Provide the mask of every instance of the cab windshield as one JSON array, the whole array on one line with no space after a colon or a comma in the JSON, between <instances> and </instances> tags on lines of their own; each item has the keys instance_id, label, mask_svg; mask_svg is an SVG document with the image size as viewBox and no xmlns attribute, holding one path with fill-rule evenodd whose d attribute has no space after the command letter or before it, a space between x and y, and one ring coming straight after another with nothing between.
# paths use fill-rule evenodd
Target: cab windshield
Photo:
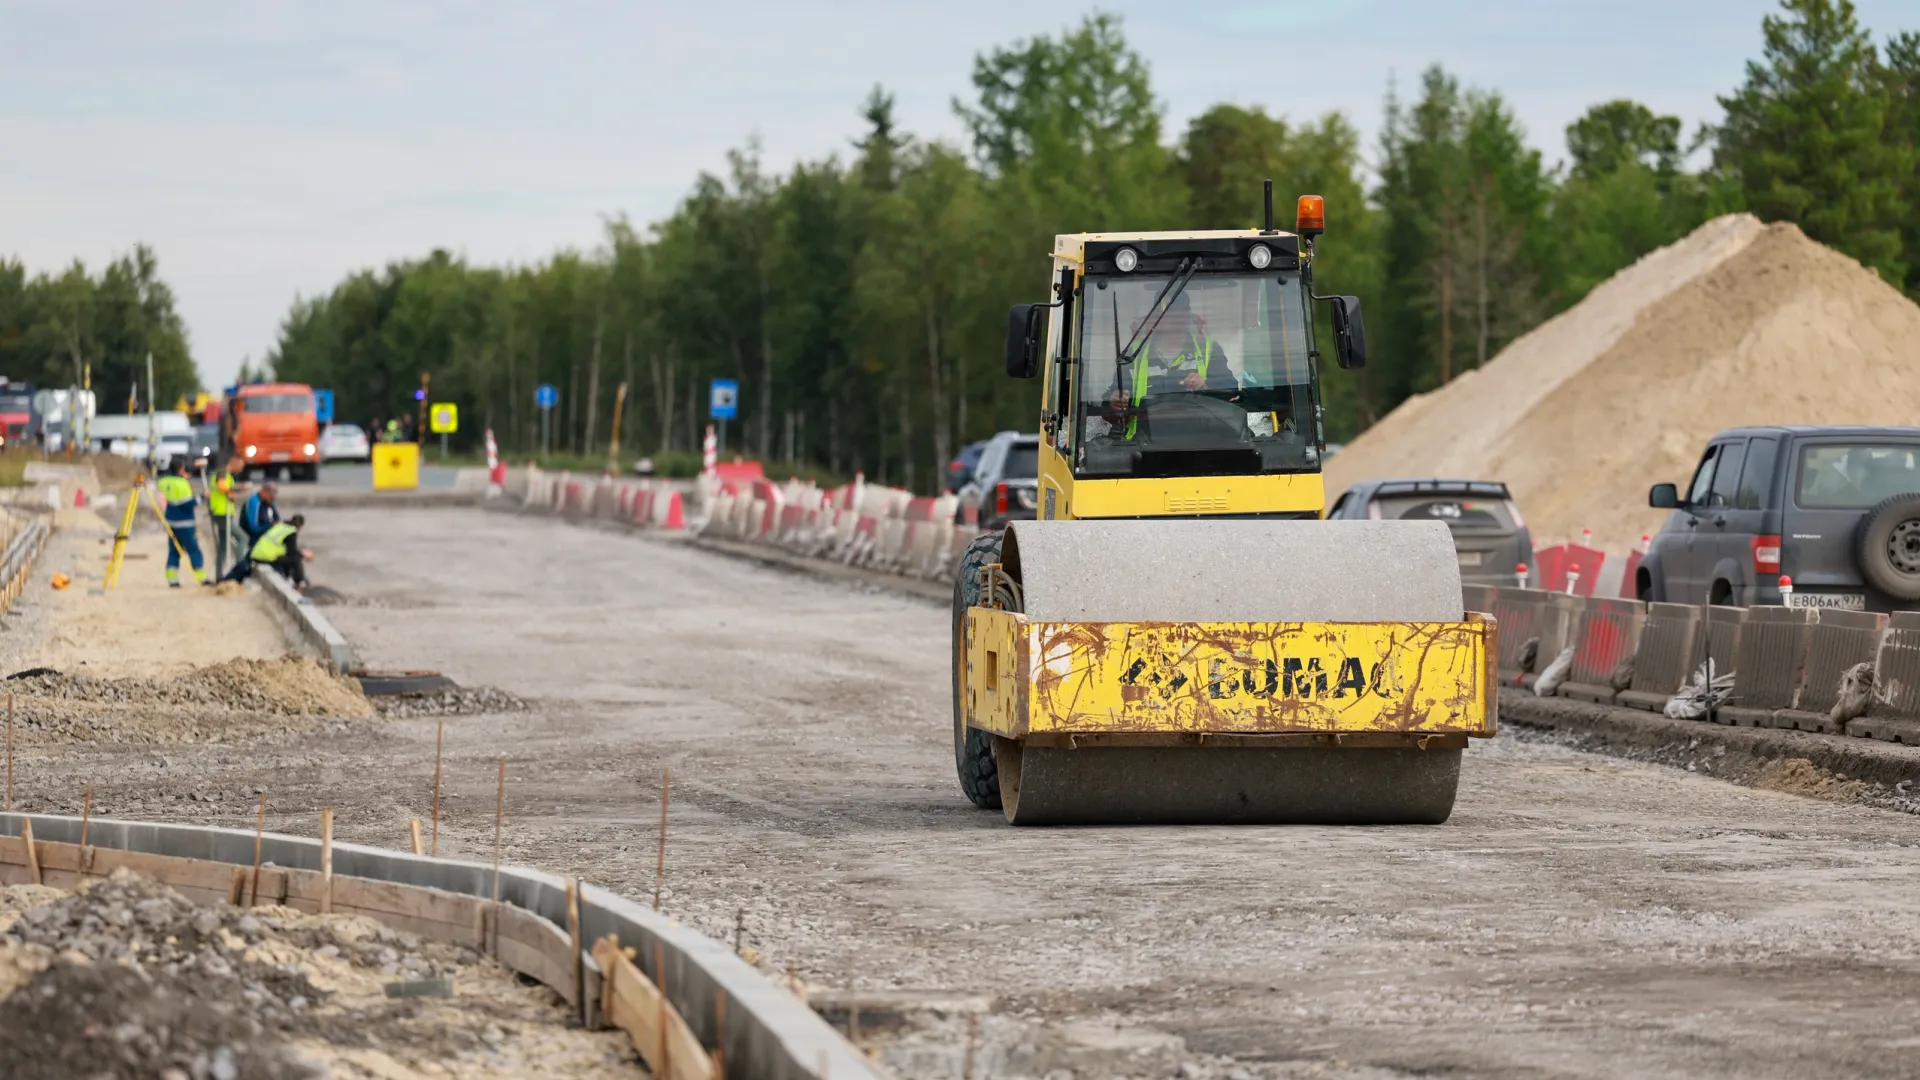
<instances>
[{"instance_id":1,"label":"cab windshield","mask_svg":"<svg viewBox=\"0 0 1920 1080\"><path fill-rule=\"evenodd\" d=\"M245 410L250 413L259 414L280 414L310 412L314 410L313 398L306 394L282 393L284 394L265 394L250 396L243 399Z\"/></svg>"},{"instance_id":2,"label":"cab windshield","mask_svg":"<svg viewBox=\"0 0 1920 1080\"><path fill-rule=\"evenodd\" d=\"M1086 278L1077 307L1080 347L1077 367L1076 473L1089 476L1238 475L1318 469L1318 452L1311 338L1299 273L1196 275L1183 284L1165 275Z\"/></svg>"}]
</instances>

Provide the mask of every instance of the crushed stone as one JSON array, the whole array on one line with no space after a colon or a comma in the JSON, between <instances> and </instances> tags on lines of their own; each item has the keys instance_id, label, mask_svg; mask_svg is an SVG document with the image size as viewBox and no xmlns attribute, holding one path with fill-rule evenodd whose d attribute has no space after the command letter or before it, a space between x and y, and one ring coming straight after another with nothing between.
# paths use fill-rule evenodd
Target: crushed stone
<instances>
[{"instance_id":1,"label":"crushed stone","mask_svg":"<svg viewBox=\"0 0 1920 1080\"><path fill-rule=\"evenodd\" d=\"M360 916L317 916L272 906L249 909L199 906L165 885L123 869L72 894L22 896L29 903L0 937L0 1055L12 1080L53 1080L66 1077L169 1077L288 1080L324 1077L501 1077L558 1075L604 1078L644 1076L623 1036L568 1028L566 1008L548 988L522 986L506 968L464 947L422 939ZM450 978L456 990L451 998L387 998L387 982Z\"/></svg>"},{"instance_id":2,"label":"crushed stone","mask_svg":"<svg viewBox=\"0 0 1920 1080\"><path fill-rule=\"evenodd\" d=\"M527 711L531 706L527 701L507 691L489 687L459 687L418 694L378 695L368 699L383 719L403 719L432 716L460 716Z\"/></svg>"}]
</instances>

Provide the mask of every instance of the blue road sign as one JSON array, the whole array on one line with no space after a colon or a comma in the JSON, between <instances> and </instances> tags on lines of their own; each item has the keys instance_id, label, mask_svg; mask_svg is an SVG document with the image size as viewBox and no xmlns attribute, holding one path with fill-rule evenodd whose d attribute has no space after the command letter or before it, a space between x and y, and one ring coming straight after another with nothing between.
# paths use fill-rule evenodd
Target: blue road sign
<instances>
[{"instance_id":1,"label":"blue road sign","mask_svg":"<svg viewBox=\"0 0 1920 1080\"><path fill-rule=\"evenodd\" d=\"M334 415L335 398L334 391L327 389L319 389L314 391L316 417L317 421L324 424L332 422Z\"/></svg>"},{"instance_id":2,"label":"blue road sign","mask_svg":"<svg viewBox=\"0 0 1920 1080\"><path fill-rule=\"evenodd\" d=\"M550 409L557 404L558 396L557 389L551 384L541 384L536 387L535 399L538 407L544 409Z\"/></svg>"},{"instance_id":3,"label":"blue road sign","mask_svg":"<svg viewBox=\"0 0 1920 1080\"><path fill-rule=\"evenodd\" d=\"M729 420L737 418L739 389L738 380L722 379L713 379L710 388L710 418L718 420Z\"/></svg>"}]
</instances>

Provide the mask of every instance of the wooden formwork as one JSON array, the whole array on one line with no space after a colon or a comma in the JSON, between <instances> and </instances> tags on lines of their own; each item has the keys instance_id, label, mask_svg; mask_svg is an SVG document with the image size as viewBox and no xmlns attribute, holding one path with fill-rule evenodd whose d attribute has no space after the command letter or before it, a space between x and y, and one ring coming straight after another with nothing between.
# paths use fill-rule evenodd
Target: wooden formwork
<instances>
[{"instance_id":1,"label":"wooden formwork","mask_svg":"<svg viewBox=\"0 0 1920 1080\"><path fill-rule=\"evenodd\" d=\"M681 1080L724 1080L719 1051L706 1048L667 998L632 962L632 949L622 950L614 937L603 937L588 954L580 950L577 889L570 889L569 928L511 904L421 886L274 866L248 867L217 861L35 839L28 821L19 836L0 836L0 885L37 883L67 890L125 868L157 880L199 904L278 905L304 912L361 915L423 937L468 946L549 987L590 1023L599 1020L622 1029L655 1076Z\"/></svg>"}]
</instances>

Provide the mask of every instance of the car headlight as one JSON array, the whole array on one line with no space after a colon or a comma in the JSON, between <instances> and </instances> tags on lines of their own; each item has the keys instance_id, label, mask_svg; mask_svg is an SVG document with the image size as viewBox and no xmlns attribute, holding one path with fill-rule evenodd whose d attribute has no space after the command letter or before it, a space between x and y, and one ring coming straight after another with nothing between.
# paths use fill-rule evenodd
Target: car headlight
<instances>
[{"instance_id":1,"label":"car headlight","mask_svg":"<svg viewBox=\"0 0 1920 1080\"><path fill-rule=\"evenodd\" d=\"M307 443L303 445L303 454L307 456L313 456L316 452L316 446L312 443Z\"/></svg>"},{"instance_id":2,"label":"car headlight","mask_svg":"<svg viewBox=\"0 0 1920 1080\"><path fill-rule=\"evenodd\" d=\"M248 458L252 458L256 456L257 452L257 447L250 444L244 447L244 456Z\"/></svg>"}]
</instances>

